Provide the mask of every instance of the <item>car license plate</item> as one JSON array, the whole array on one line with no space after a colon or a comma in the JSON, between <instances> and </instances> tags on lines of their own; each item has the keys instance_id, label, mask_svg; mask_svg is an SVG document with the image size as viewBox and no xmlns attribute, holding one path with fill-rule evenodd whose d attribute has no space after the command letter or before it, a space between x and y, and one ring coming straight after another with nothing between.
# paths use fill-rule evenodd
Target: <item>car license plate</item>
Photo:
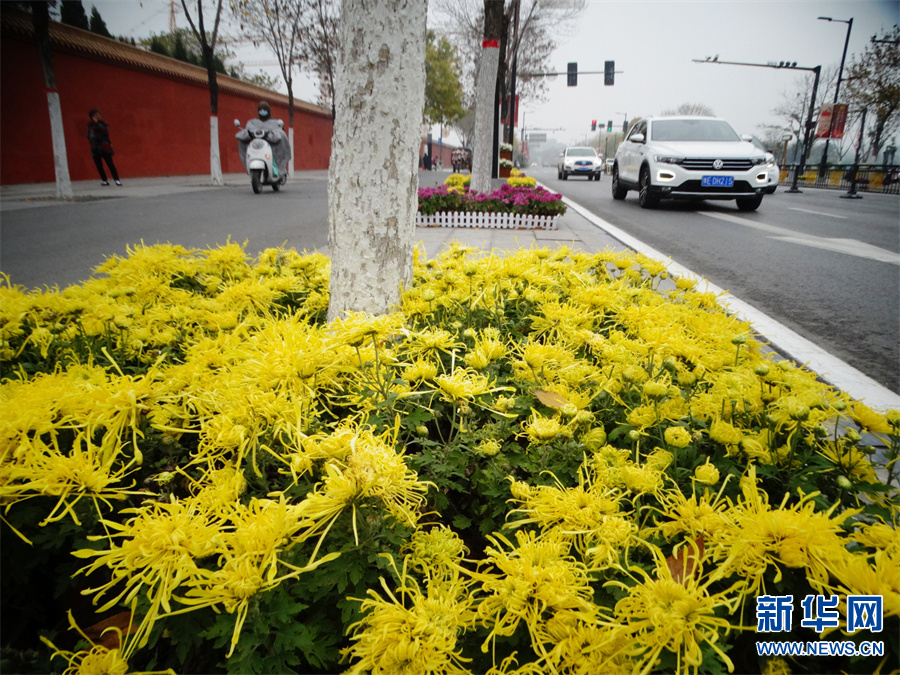
<instances>
[{"instance_id":1,"label":"car license plate","mask_svg":"<svg viewBox=\"0 0 900 675\"><path fill-rule=\"evenodd\" d=\"M703 176L701 180L701 185L704 187L733 187L734 183L734 178L730 176Z\"/></svg>"}]
</instances>

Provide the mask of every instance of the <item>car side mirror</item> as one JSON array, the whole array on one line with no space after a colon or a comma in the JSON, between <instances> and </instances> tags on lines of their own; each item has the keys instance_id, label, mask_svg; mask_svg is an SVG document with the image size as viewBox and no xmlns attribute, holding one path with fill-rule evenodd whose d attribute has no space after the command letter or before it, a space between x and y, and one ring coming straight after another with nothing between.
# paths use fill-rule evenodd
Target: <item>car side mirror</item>
<instances>
[{"instance_id":1,"label":"car side mirror","mask_svg":"<svg viewBox=\"0 0 900 675\"><path fill-rule=\"evenodd\" d=\"M645 142L645 138L644 134L638 133L632 136L629 140L636 143L643 143Z\"/></svg>"},{"instance_id":2,"label":"car side mirror","mask_svg":"<svg viewBox=\"0 0 900 675\"><path fill-rule=\"evenodd\" d=\"M240 127L240 121L237 119L234 120L234 124L236 127Z\"/></svg>"},{"instance_id":3,"label":"car side mirror","mask_svg":"<svg viewBox=\"0 0 900 675\"><path fill-rule=\"evenodd\" d=\"M752 136L744 134L745 135L741 135L741 139L746 142L752 142L753 138Z\"/></svg>"}]
</instances>

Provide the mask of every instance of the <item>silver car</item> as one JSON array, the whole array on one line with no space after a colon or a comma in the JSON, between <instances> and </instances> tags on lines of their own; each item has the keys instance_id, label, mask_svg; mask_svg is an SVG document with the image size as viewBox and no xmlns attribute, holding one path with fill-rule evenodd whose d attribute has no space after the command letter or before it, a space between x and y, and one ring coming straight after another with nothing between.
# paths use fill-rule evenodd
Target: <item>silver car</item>
<instances>
[{"instance_id":1,"label":"silver car","mask_svg":"<svg viewBox=\"0 0 900 675\"><path fill-rule=\"evenodd\" d=\"M637 191L641 208L655 208L662 199L702 200L706 199L735 200L740 211L751 211L758 208L769 186L768 160L764 152L740 137L725 120L709 117L678 116L643 119L634 124L616 153L612 176L612 197L617 200L624 200L629 190Z\"/></svg>"},{"instance_id":2,"label":"silver car","mask_svg":"<svg viewBox=\"0 0 900 675\"><path fill-rule=\"evenodd\" d=\"M593 147L569 147L559 156L557 168L558 172L558 179L566 180L569 175L582 175L587 176L588 180L600 180L603 170L603 162Z\"/></svg>"}]
</instances>

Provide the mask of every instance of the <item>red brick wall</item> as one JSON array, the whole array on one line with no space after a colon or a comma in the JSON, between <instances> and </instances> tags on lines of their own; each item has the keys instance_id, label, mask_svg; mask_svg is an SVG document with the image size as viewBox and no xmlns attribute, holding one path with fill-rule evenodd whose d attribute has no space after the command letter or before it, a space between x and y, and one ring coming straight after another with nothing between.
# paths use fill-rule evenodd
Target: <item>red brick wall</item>
<instances>
[{"instance_id":1,"label":"red brick wall","mask_svg":"<svg viewBox=\"0 0 900 675\"><path fill-rule=\"evenodd\" d=\"M115 150L115 162L121 178L209 173L209 91L207 86L114 64L73 53L54 51L54 65L62 112L70 177L73 181L98 178L85 135L89 109L99 108L110 127L110 137ZM5 36L0 45L0 184L55 182L49 116L36 44ZM296 170L328 168L332 130L331 118L295 110L294 157ZM220 157L224 174L244 171L238 156L233 120L238 117L242 124L255 115L258 100L220 90L218 104ZM269 99L274 117L284 120L287 131L288 105Z\"/></svg>"}]
</instances>

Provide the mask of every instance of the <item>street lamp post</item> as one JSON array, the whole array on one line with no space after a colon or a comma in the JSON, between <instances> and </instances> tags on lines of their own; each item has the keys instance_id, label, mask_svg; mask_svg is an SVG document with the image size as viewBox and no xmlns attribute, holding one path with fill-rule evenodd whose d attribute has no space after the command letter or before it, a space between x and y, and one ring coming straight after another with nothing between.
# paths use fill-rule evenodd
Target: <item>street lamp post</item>
<instances>
[{"instance_id":1,"label":"street lamp post","mask_svg":"<svg viewBox=\"0 0 900 675\"><path fill-rule=\"evenodd\" d=\"M843 20L820 16L818 19L830 22L839 22L848 24L846 36L835 90L834 105L837 106L839 99L839 94L842 80L842 76L853 23L853 18L847 20ZM824 150L820 167L820 174L824 174L826 170L830 139L832 134L835 115L833 110L832 112L828 135L825 140Z\"/></svg>"}]
</instances>

